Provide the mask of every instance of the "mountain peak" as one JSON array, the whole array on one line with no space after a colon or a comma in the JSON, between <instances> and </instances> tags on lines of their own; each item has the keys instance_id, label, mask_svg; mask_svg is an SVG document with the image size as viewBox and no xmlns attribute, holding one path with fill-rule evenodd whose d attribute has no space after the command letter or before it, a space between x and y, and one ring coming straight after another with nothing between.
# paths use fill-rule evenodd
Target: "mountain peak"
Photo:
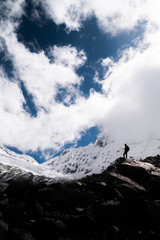
<instances>
[{"instance_id":1,"label":"mountain peak","mask_svg":"<svg viewBox=\"0 0 160 240\"><path fill-rule=\"evenodd\" d=\"M107 136L101 136L96 142L87 146L83 147L66 149L61 155L47 161L41 164L39 164L36 160L29 156L15 153L2 145L0 147L0 162L7 165L14 166L20 168L25 171L30 172L36 175L40 175L48 177L56 178L69 179L79 179L84 177L87 175L91 175L95 173L100 173L113 163L116 159L123 156L124 148L124 144L122 141L116 140ZM139 160L145 158L149 156L155 156L160 154L160 140L151 138L149 141L139 142L134 142L126 143L130 146L130 150L128 156L131 159Z\"/></svg>"}]
</instances>

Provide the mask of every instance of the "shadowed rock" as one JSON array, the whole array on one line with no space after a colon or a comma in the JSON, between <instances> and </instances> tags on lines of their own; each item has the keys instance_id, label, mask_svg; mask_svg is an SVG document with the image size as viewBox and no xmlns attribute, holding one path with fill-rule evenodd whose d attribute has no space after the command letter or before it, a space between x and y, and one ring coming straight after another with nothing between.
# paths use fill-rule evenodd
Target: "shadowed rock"
<instances>
[{"instance_id":1,"label":"shadowed rock","mask_svg":"<svg viewBox=\"0 0 160 240\"><path fill-rule=\"evenodd\" d=\"M158 166L159 158L147 158L147 162L143 161L137 161L120 158L111 166L101 174L94 174L80 180L76 181L61 183L54 183L38 176L18 174L14 177L13 170L11 176L9 173L0 176L0 239L5 240L48 240L52 239L59 240L103 240L107 239L120 240L141 240L160 239L160 170ZM154 165L151 164L153 159Z\"/></svg>"},{"instance_id":2,"label":"shadowed rock","mask_svg":"<svg viewBox=\"0 0 160 240\"><path fill-rule=\"evenodd\" d=\"M142 184L146 181L151 177L151 172L150 174L149 169L150 171L154 169L154 168L150 166L145 167L147 166L141 166L140 164L136 164L136 162L132 161L127 161L129 162L125 162L121 164L120 164L117 166L119 173L127 177L128 177L134 181L140 184ZM148 167L148 169L146 168Z\"/></svg>"}]
</instances>

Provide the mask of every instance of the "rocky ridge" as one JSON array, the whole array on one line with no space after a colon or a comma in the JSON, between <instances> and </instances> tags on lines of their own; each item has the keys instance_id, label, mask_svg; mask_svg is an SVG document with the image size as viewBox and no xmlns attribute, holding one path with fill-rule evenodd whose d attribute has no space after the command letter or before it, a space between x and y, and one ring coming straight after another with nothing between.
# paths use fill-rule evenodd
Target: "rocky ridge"
<instances>
[{"instance_id":1,"label":"rocky ridge","mask_svg":"<svg viewBox=\"0 0 160 240\"><path fill-rule=\"evenodd\" d=\"M25 172L31 173L39 176L48 178L52 178L57 181L71 180L80 179L86 176L94 174L94 173L99 174L105 170L111 164L118 158L123 155L124 147L124 142L107 136L103 136L98 138L96 142L83 147L67 149L60 155L40 164L36 160L29 156L15 153L2 145L0 145L0 163L6 165L11 166L14 168L19 168L20 171ZM155 138L151 138L141 142L126 142L130 147L129 155L128 157L135 160L144 159L148 156L154 156L160 154L160 139Z\"/></svg>"},{"instance_id":2,"label":"rocky ridge","mask_svg":"<svg viewBox=\"0 0 160 240\"><path fill-rule=\"evenodd\" d=\"M95 173L100 173L104 171L113 161L123 155L124 149L124 143L117 139L112 138L107 136L103 136L98 138L96 142L87 146L78 148L66 149L61 155L47 161L42 164L41 163L41 167L45 167L45 169L51 171L55 171L62 174L66 176L70 175L72 179L79 179L87 175L91 175ZM144 141L136 142L130 142L126 143L130 146L129 158L137 160L144 159L148 156L154 156L160 153L160 139L155 138L151 138Z\"/></svg>"},{"instance_id":3,"label":"rocky ridge","mask_svg":"<svg viewBox=\"0 0 160 240\"><path fill-rule=\"evenodd\" d=\"M118 159L104 171L100 174L94 174L78 180L59 183L61 182L46 181L40 176L36 176L36 182L33 174L26 175L20 173L16 176L4 174L4 168L1 172L0 177L0 240L48 240L52 239L59 240L95 240L105 239L114 240L141 240L160 239L160 156L147 158L142 161L138 161L120 158Z\"/></svg>"}]
</instances>

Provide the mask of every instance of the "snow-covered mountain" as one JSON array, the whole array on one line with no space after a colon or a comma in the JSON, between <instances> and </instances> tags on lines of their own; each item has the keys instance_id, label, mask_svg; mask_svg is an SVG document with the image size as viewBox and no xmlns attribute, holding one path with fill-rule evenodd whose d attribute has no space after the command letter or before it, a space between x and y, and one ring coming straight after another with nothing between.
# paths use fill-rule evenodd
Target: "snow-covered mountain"
<instances>
[{"instance_id":1,"label":"snow-covered mountain","mask_svg":"<svg viewBox=\"0 0 160 240\"><path fill-rule=\"evenodd\" d=\"M119 142L121 141L116 141L107 137L102 137L97 140L94 144L90 144L86 147L74 148L65 150L61 155L50 160L41 165L50 168L48 169L54 170L59 173L67 174L71 174L73 178L80 178L86 175L90 175L94 173L100 173L108 167L112 163L118 158L123 156L124 147L124 143ZM137 160L143 159L149 156L155 156L160 154L160 139L151 139L145 142L129 143L130 149L129 154L129 158Z\"/></svg>"},{"instance_id":2,"label":"snow-covered mountain","mask_svg":"<svg viewBox=\"0 0 160 240\"><path fill-rule=\"evenodd\" d=\"M43 166L40 164L33 158L27 155L24 155L16 153L1 145L0 148L0 171L1 175L3 174L8 179L16 176L25 175L27 176L27 173L31 173L36 176L44 176L48 178L54 178L55 180L64 179L68 179L69 177L70 176L65 176L62 174L50 169L47 167Z\"/></svg>"},{"instance_id":3,"label":"snow-covered mountain","mask_svg":"<svg viewBox=\"0 0 160 240\"><path fill-rule=\"evenodd\" d=\"M41 164L37 163L32 157L25 155L18 154L10 150L3 146L0 146L0 172L10 171L15 172L15 174L23 174L29 172L35 175L42 176L59 180L79 179L87 175L90 175L94 173L100 173L108 167L112 163L118 158L123 155L124 143L119 142L112 139L108 137L100 137L94 144L90 144L87 146L78 148L66 149L61 155ZM128 157L137 160L143 159L149 156L155 156L160 154L160 139L151 139L145 142L133 143L129 143L130 149ZM5 167L9 165L11 167Z\"/></svg>"}]
</instances>

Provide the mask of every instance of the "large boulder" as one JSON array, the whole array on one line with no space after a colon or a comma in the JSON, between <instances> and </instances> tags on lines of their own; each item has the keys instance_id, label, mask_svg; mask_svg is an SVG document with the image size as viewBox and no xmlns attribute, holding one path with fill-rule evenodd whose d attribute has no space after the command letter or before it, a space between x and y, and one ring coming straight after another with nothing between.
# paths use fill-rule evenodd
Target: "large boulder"
<instances>
[{"instance_id":1,"label":"large boulder","mask_svg":"<svg viewBox=\"0 0 160 240\"><path fill-rule=\"evenodd\" d=\"M151 166L146 166L148 167L147 169L145 165L140 162L136 162L132 160L133 161L126 161L122 163L117 165L118 172L123 175L130 178L131 179L136 182L140 184L141 185L143 185L145 181L147 181L151 176L151 174L149 170L153 170L155 168Z\"/></svg>"},{"instance_id":2,"label":"large boulder","mask_svg":"<svg viewBox=\"0 0 160 240\"><path fill-rule=\"evenodd\" d=\"M146 162L150 163L155 166L155 167L160 168L160 155L159 155L152 157L153 156L149 157L148 157L141 162Z\"/></svg>"},{"instance_id":3,"label":"large boulder","mask_svg":"<svg viewBox=\"0 0 160 240\"><path fill-rule=\"evenodd\" d=\"M115 186L119 189L122 185L122 188L129 189L127 190L131 189L136 193L140 193L144 194L146 191L144 187L140 185L136 182L135 182L129 178L122 175L117 172L109 172L107 176L107 178L110 184L111 184Z\"/></svg>"}]
</instances>

